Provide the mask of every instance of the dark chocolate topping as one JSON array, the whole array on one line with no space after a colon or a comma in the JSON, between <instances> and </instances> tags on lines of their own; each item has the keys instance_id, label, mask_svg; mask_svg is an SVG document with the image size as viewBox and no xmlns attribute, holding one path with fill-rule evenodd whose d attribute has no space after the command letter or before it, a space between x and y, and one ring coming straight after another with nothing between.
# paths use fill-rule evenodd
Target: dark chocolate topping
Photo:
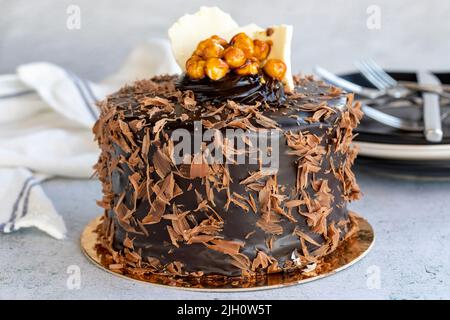
<instances>
[{"instance_id":1,"label":"dark chocolate topping","mask_svg":"<svg viewBox=\"0 0 450 320\"><path fill-rule=\"evenodd\" d=\"M239 103L250 104L257 102L265 101L270 104L275 104L280 105L284 103L286 99L282 82L265 76L261 74L248 76L241 76L234 74L229 74L222 79L215 81L206 78L199 80L193 80L185 75L181 77L176 86L181 90L192 90L196 96L197 101L201 103L209 101L215 103L224 102L228 100L232 100Z\"/></svg>"}]
</instances>

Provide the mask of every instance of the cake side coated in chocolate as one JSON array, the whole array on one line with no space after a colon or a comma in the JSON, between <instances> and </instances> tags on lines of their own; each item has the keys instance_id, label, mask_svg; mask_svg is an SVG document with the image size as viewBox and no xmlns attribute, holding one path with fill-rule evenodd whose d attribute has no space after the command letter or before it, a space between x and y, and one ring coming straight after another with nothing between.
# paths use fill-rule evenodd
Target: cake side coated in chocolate
<instances>
[{"instance_id":1,"label":"cake side coated in chocolate","mask_svg":"<svg viewBox=\"0 0 450 320\"><path fill-rule=\"evenodd\" d=\"M360 193L351 169L356 153L351 147L352 131L362 116L357 103L353 103L353 97L311 78L296 78L296 91L286 94L283 104L273 106L258 102L248 105L229 100L211 102L199 102L192 91L185 91L175 87L179 80L176 76L165 76L137 82L110 96L101 103L101 115L94 128L94 132L101 148L101 156L95 168L103 185L103 199L99 203L105 210L103 222L98 231L100 241L112 258L111 270L124 273L147 273L186 276L216 275L237 276L295 270L320 261L321 257L335 250L339 243L356 230L355 221L346 208L347 202L358 198ZM174 144L170 135L175 129L184 128L193 134L195 121L201 121L204 127L222 130L237 128L252 132L267 129L278 131L279 170L267 170L259 164L219 164L197 163L193 152L190 165L173 163Z\"/></svg>"}]
</instances>

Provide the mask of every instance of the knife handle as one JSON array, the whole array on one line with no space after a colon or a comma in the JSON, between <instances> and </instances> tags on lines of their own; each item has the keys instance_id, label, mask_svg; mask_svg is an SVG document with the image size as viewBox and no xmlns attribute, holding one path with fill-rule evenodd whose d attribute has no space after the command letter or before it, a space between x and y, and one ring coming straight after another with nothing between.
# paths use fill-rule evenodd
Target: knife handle
<instances>
[{"instance_id":1,"label":"knife handle","mask_svg":"<svg viewBox=\"0 0 450 320\"><path fill-rule=\"evenodd\" d=\"M439 104L439 95L432 93L423 93L424 107L423 111L424 113L424 126L425 128L424 133L427 140L431 142L438 142L442 141L443 135L442 127L441 122L441 118Z\"/></svg>"},{"instance_id":2,"label":"knife handle","mask_svg":"<svg viewBox=\"0 0 450 320\"><path fill-rule=\"evenodd\" d=\"M428 141L433 142L441 142L443 138L443 133L442 129L436 128L432 128L434 129L427 129L425 132L425 136Z\"/></svg>"}]
</instances>

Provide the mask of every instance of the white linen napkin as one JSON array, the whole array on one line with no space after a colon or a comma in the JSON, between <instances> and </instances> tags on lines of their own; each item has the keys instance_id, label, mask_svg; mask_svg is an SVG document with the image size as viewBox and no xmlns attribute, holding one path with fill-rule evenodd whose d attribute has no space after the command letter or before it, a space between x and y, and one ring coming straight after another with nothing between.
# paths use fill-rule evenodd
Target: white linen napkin
<instances>
[{"instance_id":1,"label":"white linen napkin","mask_svg":"<svg viewBox=\"0 0 450 320\"><path fill-rule=\"evenodd\" d=\"M97 160L99 151L93 139L91 129L98 115L98 110L95 103L128 82L161 74L171 74L181 72L173 58L168 40L154 39L146 42L134 49L118 72L99 83L92 83L81 78L70 71L50 63L42 62L32 63L19 66L16 74L0 75L0 232L10 232L25 227L36 227L59 239L64 238L66 229L63 219L58 213L40 185L44 181L56 176L72 178L89 178L93 172L92 168Z\"/></svg>"}]
</instances>

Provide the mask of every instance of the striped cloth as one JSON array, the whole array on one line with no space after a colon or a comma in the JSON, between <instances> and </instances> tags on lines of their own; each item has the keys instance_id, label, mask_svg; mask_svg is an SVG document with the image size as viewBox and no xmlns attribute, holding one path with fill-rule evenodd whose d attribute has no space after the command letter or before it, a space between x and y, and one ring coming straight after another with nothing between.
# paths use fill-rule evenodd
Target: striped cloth
<instances>
[{"instance_id":1,"label":"striped cloth","mask_svg":"<svg viewBox=\"0 0 450 320\"><path fill-rule=\"evenodd\" d=\"M0 75L0 232L10 232L25 227L36 227L59 239L65 237L66 229L62 216L58 214L50 199L45 194L41 186L42 182L54 177L79 178L88 178L93 174L92 167L97 160L98 149L93 140L91 129L98 115L96 102L125 83L140 78L147 78L157 74L176 73L180 71L172 57L169 44L163 40L155 39L142 44L132 51L119 72L97 84L84 80L72 72L53 64L40 62L19 66L16 74Z\"/></svg>"}]
</instances>

